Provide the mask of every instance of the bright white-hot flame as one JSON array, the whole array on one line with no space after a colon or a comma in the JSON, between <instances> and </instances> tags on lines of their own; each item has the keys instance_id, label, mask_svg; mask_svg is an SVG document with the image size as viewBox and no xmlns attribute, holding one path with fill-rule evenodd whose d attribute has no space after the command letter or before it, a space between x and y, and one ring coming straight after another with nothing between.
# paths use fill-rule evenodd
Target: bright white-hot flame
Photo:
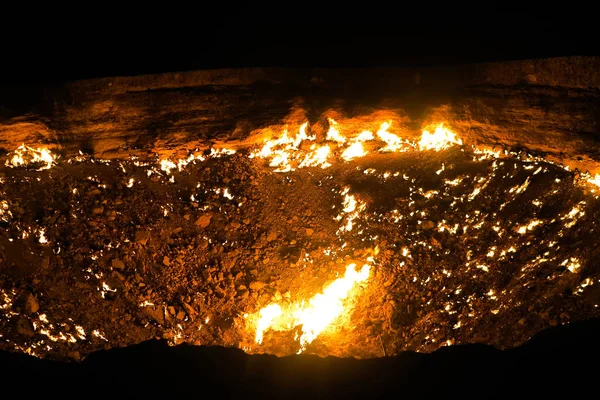
<instances>
[{"instance_id":1,"label":"bright white-hot flame","mask_svg":"<svg viewBox=\"0 0 600 400\"><path fill-rule=\"evenodd\" d=\"M279 304L275 303L270 304L259 311L255 339L256 343L262 344L263 334L267 329L282 330L288 330L298 326L302 327L302 335L298 338L300 345L299 353L305 350L307 345L311 343L314 339L344 313L345 309L344 300L348 298L349 294L356 284L367 280L370 273L370 265L365 263L359 271L355 271L356 264L349 264L343 277L337 279L325 288L322 293L318 293L306 302L302 302L283 310Z\"/></svg>"},{"instance_id":2,"label":"bright white-hot flame","mask_svg":"<svg viewBox=\"0 0 600 400\"><path fill-rule=\"evenodd\" d=\"M588 182L597 186L600 187L600 174L596 174L592 179L591 177L587 179Z\"/></svg>"},{"instance_id":3,"label":"bright white-hot flame","mask_svg":"<svg viewBox=\"0 0 600 400\"><path fill-rule=\"evenodd\" d=\"M356 208L357 202L353 195L349 195L346 188L344 195L345 195L343 203L344 208L343 209L344 212L349 213L353 212Z\"/></svg>"},{"instance_id":4,"label":"bright white-hot flame","mask_svg":"<svg viewBox=\"0 0 600 400\"><path fill-rule=\"evenodd\" d=\"M339 131L336 127L338 124L334 119L330 118L328 118L329 124L329 129L326 136L326 140L334 141L340 143L344 143L346 142L346 138L342 135L341 135Z\"/></svg>"},{"instance_id":5,"label":"bright white-hot flame","mask_svg":"<svg viewBox=\"0 0 600 400\"><path fill-rule=\"evenodd\" d=\"M85 340L86 339L86 335L84 330L82 326L76 325L75 327L78 335L81 340Z\"/></svg>"},{"instance_id":6,"label":"bright white-hot flame","mask_svg":"<svg viewBox=\"0 0 600 400\"><path fill-rule=\"evenodd\" d=\"M302 142L307 140L312 141L316 140L316 135L307 135L308 121L300 126L298 134L294 137L289 136L286 129L280 138L267 141L263 146L260 151L253 153L251 157L271 158L269 165L277 168L274 172L286 172L294 170L292 166L292 162L298 162L298 157L302 152L299 151L299 147ZM298 167L319 166L326 168L330 165L326 160L330 150L328 146L323 146L314 151L315 145L313 145L311 153L306 155Z\"/></svg>"},{"instance_id":7,"label":"bright white-hot flame","mask_svg":"<svg viewBox=\"0 0 600 400\"><path fill-rule=\"evenodd\" d=\"M378 137L388 145L380 151L389 152L394 152L407 150L404 145L407 142L396 135L388 132L388 128L391 126L391 122L383 122L380 127L377 133Z\"/></svg>"},{"instance_id":8,"label":"bright white-hot flame","mask_svg":"<svg viewBox=\"0 0 600 400\"><path fill-rule=\"evenodd\" d=\"M369 141L374 139L374 136L372 132L368 131L363 131L355 138L353 139L358 142L362 142Z\"/></svg>"},{"instance_id":9,"label":"bright white-hot flame","mask_svg":"<svg viewBox=\"0 0 600 400\"><path fill-rule=\"evenodd\" d=\"M23 144L14 151L12 156L6 161L5 165L11 167L26 166L30 164L45 164L37 170L43 170L51 168L55 164L56 156L54 155L46 148L41 147L36 149Z\"/></svg>"},{"instance_id":10,"label":"bright white-hot flame","mask_svg":"<svg viewBox=\"0 0 600 400\"><path fill-rule=\"evenodd\" d=\"M329 128L324 140L338 143L330 148L330 145L321 145L316 142L317 137L308 133L308 121L300 126L297 135L290 135L286 128L279 138L266 141L260 150L255 151L250 154L250 158L260 157L269 159L269 166L276 168L274 172L284 172L293 171L297 168L319 166L324 169L332 166L328 158L337 156L347 161L362 157L369 154L362 143L375 139L375 135L371 132L366 130L355 136L346 137L340 133L339 124L333 119L329 117ZM377 138L386 144L378 151L385 152L405 152L412 149L424 150L429 149L440 150L454 144L462 144L461 140L451 131L440 124L432 134L424 130L419 145L388 131L392 122L382 122L376 134ZM314 141L310 146L300 146L304 141ZM348 144L343 150L339 147L344 143Z\"/></svg>"},{"instance_id":11,"label":"bright white-hot flame","mask_svg":"<svg viewBox=\"0 0 600 400\"><path fill-rule=\"evenodd\" d=\"M41 229L39 231L39 236L38 240L40 244L45 244L49 242L45 236L45 230Z\"/></svg>"},{"instance_id":12,"label":"bright white-hot flame","mask_svg":"<svg viewBox=\"0 0 600 400\"><path fill-rule=\"evenodd\" d=\"M369 131L363 131L357 136L353 139L353 143L348 147L344 151L341 156L344 160L349 161L352 159L365 156L368 152L364 148L362 142L369 141L374 139L373 133Z\"/></svg>"},{"instance_id":13,"label":"bright white-hot flame","mask_svg":"<svg viewBox=\"0 0 600 400\"><path fill-rule=\"evenodd\" d=\"M210 152L210 157L216 158L220 158L224 155L231 155L236 153L236 151L232 149L222 148L216 149L211 147Z\"/></svg>"},{"instance_id":14,"label":"bright white-hot flame","mask_svg":"<svg viewBox=\"0 0 600 400\"><path fill-rule=\"evenodd\" d=\"M288 153L282 150L277 150L273 152L275 155L272 159L269 165L273 167L277 167L282 166L289 167L289 164ZM280 172L282 171L278 171L276 172Z\"/></svg>"},{"instance_id":15,"label":"bright white-hot flame","mask_svg":"<svg viewBox=\"0 0 600 400\"><path fill-rule=\"evenodd\" d=\"M577 258L569 258L571 259L567 259L560 265L565 266L566 264L566 268L572 273L575 273L582 266Z\"/></svg>"},{"instance_id":16,"label":"bright white-hot flame","mask_svg":"<svg viewBox=\"0 0 600 400\"><path fill-rule=\"evenodd\" d=\"M161 170L165 172L166 174L170 174L172 169L178 168L177 167L177 165L173 162L169 160L165 159L161 160L160 161L160 166Z\"/></svg>"},{"instance_id":17,"label":"bright white-hot flame","mask_svg":"<svg viewBox=\"0 0 600 400\"><path fill-rule=\"evenodd\" d=\"M306 133L307 125L308 127L308 122L306 122L301 125L299 132L294 140L293 145L294 148L298 148L302 141L307 140L313 141L317 138L316 137L315 135L310 136Z\"/></svg>"},{"instance_id":18,"label":"bright white-hot flame","mask_svg":"<svg viewBox=\"0 0 600 400\"><path fill-rule=\"evenodd\" d=\"M480 154L482 155L478 158L479 162L487 158L499 158L501 154L501 150L497 150L495 151L490 149L484 148L479 148L473 147L473 153L476 154Z\"/></svg>"},{"instance_id":19,"label":"bright white-hot flame","mask_svg":"<svg viewBox=\"0 0 600 400\"><path fill-rule=\"evenodd\" d=\"M369 277L370 267L367 263L358 272L355 270L356 264L348 264L344 277L336 280L323 291L309 300L308 307L301 309L294 313L294 318L297 322L296 325L302 325L302 334L299 339L301 348L300 352L304 350L324 329L343 313L344 309L343 300L347 298L350 291L357 283L365 281Z\"/></svg>"},{"instance_id":20,"label":"bright white-hot flame","mask_svg":"<svg viewBox=\"0 0 600 400\"><path fill-rule=\"evenodd\" d=\"M206 159L202 155L198 155L190 154L187 158L178 160L177 163L166 159L160 160L160 169L169 175L173 169L177 169L181 171L190 163L196 160L200 161L204 161ZM211 157L220 157L224 154L230 155L235 153L235 150L224 149L220 149L216 150L213 148L211 148ZM134 185L133 184L133 180L131 178L128 186L129 188L129 184Z\"/></svg>"},{"instance_id":21,"label":"bright white-hot flame","mask_svg":"<svg viewBox=\"0 0 600 400\"><path fill-rule=\"evenodd\" d=\"M434 133L430 133L427 129L423 131L421 139L418 144L421 150L430 150L432 149L438 151L448 148L454 144L458 145L462 145L462 140L459 139L454 132L443 126L443 123L440 123L435 129Z\"/></svg>"},{"instance_id":22,"label":"bright white-hot flame","mask_svg":"<svg viewBox=\"0 0 600 400\"><path fill-rule=\"evenodd\" d=\"M299 164L299 168L314 166L319 166L322 168L326 168L332 165L326 161L330 152L329 146L325 145L314 150L310 153L306 155L303 161Z\"/></svg>"},{"instance_id":23,"label":"bright white-hot flame","mask_svg":"<svg viewBox=\"0 0 600 400\"><path fill-rule=\"evenodd\" d=\"M354 158L361 157L362 157L368 153L364 150L362 143L357 141L352 144L343 152L341 156L344 160L349 161Z\"/></svg>"},{"instance_id":24,"label":"bright white-hot flame","mask_svg":"<svg viewBox=\"0 0 600 400\"><path fill-rule=\"evenodd\" d=\"M273 303L260 310L259 314L260 318L257 325L255 339L256 343L262 344L263 336L264 331L270 327L274 319L278 318L282 315L282 311L280 305Z\"/></svg>"},{"instance_id":25,"label":"bright white-hot flame","mask_svg":"<svg viewBox=\"0 0 600 400\"><path fill-rule=\"evenodd\" d=\"M346 221L344 225L340 228L338 232L351 231L354 225L354 220L358 218L360 214L366 207L366 203L357 201L353 195L348 194L350 188L346 188L341 192L344 196L343 205L343 213L337 216L336 219L340 220L344 218L344 214L346 214L345 219Z\"/></svg>"}]
</instances>

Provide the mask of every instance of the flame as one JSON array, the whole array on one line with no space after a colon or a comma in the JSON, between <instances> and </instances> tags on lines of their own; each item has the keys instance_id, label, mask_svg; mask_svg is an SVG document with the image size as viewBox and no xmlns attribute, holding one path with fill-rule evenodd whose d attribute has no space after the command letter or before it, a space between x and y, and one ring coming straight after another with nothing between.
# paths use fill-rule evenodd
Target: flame
<instances>
[{"instance_id":1,"label":"flame","mask_svg":"<svg viewBox=\"0 0 600 400\"><path fill-rule=\"evenodd\" d=\"M355 142L351 145L343 152L341 156L344 160L349 161L354 158L361 157L362 157L368 153L364 150L362 143L357 141L358 142Z\"/></svg>"},{"instance_id":2,"label":"flame","mask_svg":"<svg viewBox=\"0 0 600 400\"><path fill-rule=\"evenodd\" d=\"M363 266L359 272L355 271L356 264L348 264L344 277L336 280L321 293L317 294L313 298L309 300L309 306L296 312L294 316L298 325L302 325L302 334L299 339L302 351L329 325L344 312L344 307L342 301L347 298L350 291L357 283L365 281L369 277L370 267L367 263Z\"/></svg>"},{"instance_id":3,"label":"flame","mask_svg":"<svg viewBox=\"0 0 600 400\"><path fill-rule=\"evenodd\" d=\"M373 140L374 138L374 136L372 132L368 131L362 131L355 139L355 141L363 142Z\"/></svg>"},{"instance_id":4,"label":"flame","mask_svg":"<svg viewBox=\"0 0 600 400\"><path fill-rule=\"evenodd\" d=\"M39 236L38 240L40 244L45 244L49 242L45 236L45 231L44 229L40 229L39 232Z\"/></svg>"},{"instance_id":5,"label":"flame","mask_svg":"<svg viewBox=\"0 0 600 400\"><path fill-rule=\"evenodd\" d=\"M330 148L326 145L321 147L314 145L311 146L312 152L305 156L304 160L300 163L298 167L301 168L311 166L319 166L322 168L326 168L332 165L327 162L327 158L330 152Z\"/></svg>"},{"instance_id":6,"label":"flame","mask_svg":"<svg viewBox=\"0 0 600 400\"><path fill-rule=\"evenodd\" d=\"M346 217L344 225L338 230L338 234L339 233L346 231L348 232L352 230L354 224L354 220L358 218L361 212L366 208L366 203L357 201L354 195L348 194L350 188L346 187L341 193L344 197L343 202L343 209L341 214L336 217L336 220L342 220L342 219L346 213Z\"/></svg>"},{"instance_id":7,"label":"flame","mask_svg":"<svg viewBox=\"0 0 600 400\"><path fill-rule=\"evenodd\" d=\"M340 143L344 143L346 142L346 138L342 135L340 134L338 129L335 126L339 124L334 120L335 119L329 118L328 119L330 126L326 136L326 140L334 141Z\"/></svg>"},{"instance_id":8,"label":"flame","mask_svg":"<svg viewBox=\"0 0 600 400\"><path fill-rule=\"evenodd\" d=\"M285 309L276 303L271 303L259 311L259 317L256 327L255 342L261 345L264 332L269 329L280 331L288 330L301 325L302 334L297 339L300 345L299 353L303 352L314 339L345 312L344 302L356 284L367 280L370 273L370 265L365 263L359 271L355 271L356 263L347 265L344 277L335 280L321 292L314 296L306 302L301 302Z\"/></svg>"},{"instance_id":9,"label":"flame","mask_svg":"<svg viewBox=\"0 0 600 400\"><path fill-rule=\"evenodd\" d=\"M329 128L326 134L325 141L336 143L322 145L318 143L316 135L307 134L308 122L304 122L300 127L297 134L292 137L286 128L279 138L265 141L261 149L253 152L248 156L252 158L259 157L269 159L269 166L276 168L273 172L287 172L306 167L315 167L327 168L331 166L330 157L339 157L346 161L366 156L368 152L363 145L364 142L374 140L375 137L371 131L365 130L355 136L347 137L340 133L339 123L332 118L328 118ZM418 144L387 131L393 122L382 122L376 135L385 145L378 150L382 152L404 152L411 149L426 150L431 149L440 150L445 149L454 144L462 145L462 141L452 131L440 124L436 128L433 134L426 130L422 131L422 137ZM301 146L304 141L314 141L311 146ZM342 151L342 146L347 143L349 144Z\"/></svg>"},{"instance_id":10,"label":"flame","mask_svg":"<svg viewBox=\"0 0 600 400\"><path fill-rule=\"evenodd\" d=\"M313 141L317 138L316 137L315 135L310 136L306 133L307 125L308 127L308 122L306 122L301 125L299 132L293 142L293 147L296 148L300 145L302 141L307 140Z\"/></svg>"},{"instance_id":11,"label":"flame","mask_svg":"<svg viewBox=\"0 0 600 400\"><path fill-rule=\"evenodd\" d=\"M408 150L404 144L409 142L402 139L396 135L388 132L387 129L391 126L391 122L383 122L380 127L376 135L388 145L380 151L387 152L400 152Z\"/></svg>"},{"instance_id":12,"label":"flame","mask_svg":"<svg viewBox=\"0 0 600 400\"><path fill-rule=\"evenodd\" d=\"M260 318L257 324L255 340L257 344L262 344L263 336L263 332L270 327L274 319L279 317L283 314L281 308L278 304L274 303L267 306L260 310L259 314Z\"/></svg>"},{"instance_id":13,"label":"flame","mask_svg":"<svg viewBox=\"0 0 600 400\"><path fill-rule=\"evenodd\" d=\"M592 184L597 186L600 187L600 174L596 174L593 178L588 178L587 181Z\"/></svg>"},{"instance_id":14,"label":"flame","mask_svg":"<svg viewBox=\"0 0 600 400\"><path fill-rule=\"evenodd\" d=\"M164 159L160 161L160 166L161 170L165 172L166 174L170 174L172 169L174 169L178 166L175 163L169 160L165 159Z\"/></svg>"},{"instance_id":15,"label":"flame","mask_svg":"<svg viewBox=\"0 0 600 400\"><path fill-rule=\"evenodd\" d=\"M369 131L362 131L358 136L353 139L353 143L340 155L344 160L349 161L354 158L362 157L366 155L368 152L364 150L362 143L366 141L373 140L374 138L373 133Z\"/></svg>"},{"instance_id":16,"label":"flame","mask_svg":"<svg viewBox=\"0 0 600 400\"><path fill-rule=\"evenodd\" d=\"M26 166L30 164L46 164L37 169L39 171L51 168L55 163L57 156L53 155L47 148L39 147L37 149L21 144L13 153L12 157L4 164L9 167L15 167Z\"/></svg>"},{"instance_id":17,"label":"flame","mask_svg":"<svg viewBox=\"0 0 600 400\"><path fill-rule=\"evenodd\" d=\"M298 132L295 137L290 137L286 128L279 139L271 140L266 141L260 151L251 154L251 157L271 158L269 166L278 168L274 172L284 172L293 171L292 162L296 163L299 161L296 156L300 155L299 148L300 144L304 141L312 141L316 140L316 135L307 135L308 122L304 122L300 127ZM316 166L321 166L323 169L331 165L326 162L329 151L329 146L323 146L317 149L311 146L312 153L306 155L300 163L299 167Z\"/></svg>"},{"instance_id":18,"label":"flame","mask_svg":"<svg viewBox=\"0 0 600 400\"><path fill-rule=\"evenodd\" d=\"M525 225L518 228L518 233L520 234L524 234L528 232L526 231L530 231L532 230L537 226L543 223L543 221L536 219L534 219L530 221L528 225Z\"/></svg>"},{"instance_id":19,"label":"flame","mask_svg":"<svg viewBox=\"0 0 600 400\"><path fill-rule=\"evenodd\" d=\"M426 130L423 131L421 139L418 144L421 150L432 150L438 151L445 149L449 147L453 144L462 145L462 141L458 138L457 138L455 133L448 129L443 126L443 122L435 128L435 130L433 134Z\"/></svg>"}]
</instances>

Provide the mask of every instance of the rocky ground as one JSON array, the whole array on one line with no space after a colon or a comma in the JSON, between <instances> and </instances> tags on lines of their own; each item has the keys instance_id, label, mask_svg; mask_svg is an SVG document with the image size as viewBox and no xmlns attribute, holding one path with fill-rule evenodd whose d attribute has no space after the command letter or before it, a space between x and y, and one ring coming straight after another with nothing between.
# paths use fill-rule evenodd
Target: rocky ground
<instances>
[{"instance_id":1,"label":"rocky ground","mask_svg":"<svg viewBox=\"0 0 600 400\"><path fill-rule=\"evenodd\" d=\"M254 342L253 314L272 302L286 303L307 299L344 273L347 264L373 258L371 276L354 291L343 318L308 346L306 353L367 358L395 354L405 350L429 352L445 345L480 342L504 348L521 344L542 328L599 316L600 297L597 226L600 210L598 192L572 172L532 157L509 156L498 158L473 153L470 148L456 146L444 151L413 151L397 154L372 154L352 162L336 162L329 168L310 167L283 173L275 172L263 159L249 158L249 149L230 154L208 154L182 168L162 169L158 161L105 161L88 157L58 160L52 168L37 171L36 167L0 168L0 348L56 359L80 359L99 349L126 346L159 336L173 342L241 347L249 353L295 354L299 349L293 333L266 331L262 346ZM347 195L353 196L359 211L352 220L352 230L345 229L351 214L344 211Z\"/></svg>"}]
</instances>

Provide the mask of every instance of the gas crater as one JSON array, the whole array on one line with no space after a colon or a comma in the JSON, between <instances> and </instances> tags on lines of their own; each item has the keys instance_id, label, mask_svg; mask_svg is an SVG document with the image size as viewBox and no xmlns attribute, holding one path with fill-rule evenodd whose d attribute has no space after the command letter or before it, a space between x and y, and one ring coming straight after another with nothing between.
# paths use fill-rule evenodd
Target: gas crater
<instances>
[{"instance_id":1,"label":"gas crater","mask_svg":"<svg viewBox=\"0 0 600 400\"><path fill-rule=\"evenodd\" d=\"M484 343L503 348L519 345L544 328L599 316L597 221L600 214L600 176L578 171L538 154L507 147L486 148L463 140L462 132L447 121L436 121L417 132L398 121L373 118L338 120L327 116L314 123L304 119L259 129L244 144L199 148L177 157L133 157L119 160L98 158L82 153L66 157L58 149L22 145L5 156L0 171L0 348L45 358L78 360L97 350L125 346L153 338L166 338L173 344L237 346L247 352L286 355L302 353L367 358L394 355L407 350L427 352L452 344Z\"/></svg>"}]
</instances>

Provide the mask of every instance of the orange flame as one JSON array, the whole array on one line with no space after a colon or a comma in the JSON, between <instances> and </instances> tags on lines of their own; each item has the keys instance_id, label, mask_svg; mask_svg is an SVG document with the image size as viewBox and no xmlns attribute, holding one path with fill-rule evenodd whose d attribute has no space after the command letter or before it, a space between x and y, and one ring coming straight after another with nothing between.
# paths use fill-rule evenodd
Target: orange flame
<instances>
[{"instance_id":1,"label":"orange flame","mask_svg":"<svg viewBox=\"0 0 600 400\"><path fill-rule=\"evenodd\" d=\"M439 151L447 148L454 144L458 145L462 145L462 141L458 138L457 138L455 133L448 129L443 126L443 122L435 128L435 130L433 134L426 130L423 131L421 139L418 144L421 150L434 150Z\"/></svg>"},{"instance_id":2,"label":"orange flame","mask_svg":"<svg viewBox=\"0 0 600 400\"><path fill-rule=\"evenodd\" d=\"M11 167L26 166L30 164L46 164L37 169L40 170L49 169L54 165L57 157L50 152L47 148L40 147L36 149L23 144L13 151L12 157L6 161L5 165Z\"/></svg>"},{"instance_id":3,"label":"orange flame","mask_svg":"<svg viewBox=\"0 0 600 400\"><path fill-rule=\"evenodd\" d=\"M355 270L356 264L350 264L346 267L345 276L334 281L320 293L314 296L305 303L304 301L284 309L277 303L271 303L259 311L256 326L255 342L259 344L263 343L263 335L265 331L270 329L278 331L288 330L301 325L302 333L298 339L300 346L298 353L302 353L312 341L346 311L344 302L356 284L367 280L370 273L370 265L365 263L359 271Z\"/></svg>"}]
</instances>

